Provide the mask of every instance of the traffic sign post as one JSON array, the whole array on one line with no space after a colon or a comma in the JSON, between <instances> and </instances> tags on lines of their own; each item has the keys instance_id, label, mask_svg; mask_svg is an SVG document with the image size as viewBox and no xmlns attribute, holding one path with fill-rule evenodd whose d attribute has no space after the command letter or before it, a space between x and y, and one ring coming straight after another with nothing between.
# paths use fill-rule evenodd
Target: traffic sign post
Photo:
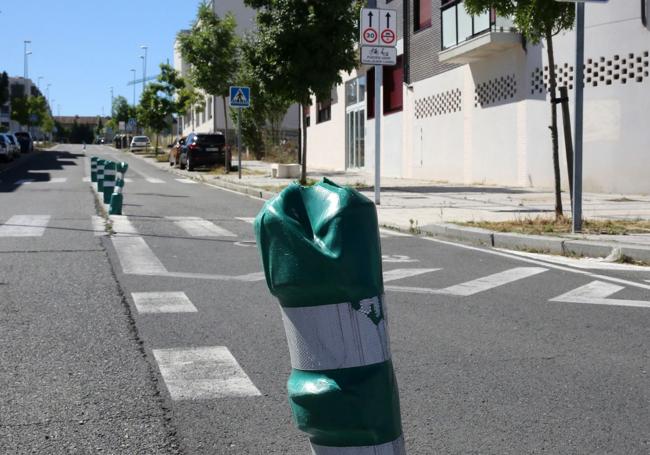
<instances>
[{"instance_id":1,"label":"traffic sign post","mask_svg":"<svg viewBox=\"0 0 650 455\"><path fill-rule=\"evenodd\" d=\"M585 3L606 3L610 0L555 0L561 2L567 2L576 3L576 59L575 66L576 70L575 79L576 81L575 88L574 156L573 164L572 225L572 233L580 233L582 229L582 187L583 179L582 175L583 167L583 124L584 102L584 45L585 23Z\"/></svg>"},{"instance_id":2,"label":"traffic sign post","mask_svg":"<svg viewBox=\"0 0 650 455\"><path fill-rule=\"evenodd\" d=\"M362 8L360 16L360 55L362 64L374 65L375 77L375 98L374 102L375 124L375 204L380 206L381 140L381 89L383 81L383 66L394 66L397 62L397 52L396 48L397 38L397 10L370 8ZM376 1L369 1L369 6L376 6Z\"/></svg>"},{"instance_id":3,"label":"traffic sign post","mask_svg":"<svg viewBox=\"0 0 650 455\"><path fill-rule=\"evenodd\" d=\"M230 93L229 102L230 107L237 108L238 112L237 140L238 158L238 177L241 181L242 175L241 130L242 108L250 108L250 87L236 86L231 86L229 92Z\"/></svg>"}]
</instances>

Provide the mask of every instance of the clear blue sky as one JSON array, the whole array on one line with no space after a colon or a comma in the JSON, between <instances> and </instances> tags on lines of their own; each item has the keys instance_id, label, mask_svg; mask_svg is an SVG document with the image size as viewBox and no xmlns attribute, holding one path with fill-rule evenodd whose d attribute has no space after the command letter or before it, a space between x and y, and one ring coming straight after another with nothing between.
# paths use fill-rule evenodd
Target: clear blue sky
<instances>
[{"instance_id":1,"label":"clear blue sky","mask_svg":"<svg viewBox=\"0 0 650 455\"><path fill-rule=\"evenodd\" d=\"M11 76L24 76L23 40L30 40L29 76L36 84L38 76L42 76L41 85L44 94L46 85L50 82L50 98L54 100L52 108L55 115L59 104L61 115L102 115L102 106L106 115L110 114L110 86L114 87L114 95L124 95L131 104L133 96L132 87L126 85L132 78L131 68L137 69L137 78L142 78L141 45L148 45L147 76L158 74L158 64L168 61L173 64L173 43L177 31L189 27L196 14L199 0L54 0L0 0L0 72L5 71ZM140 96L141 88L139 84L136 97Z\"/></svg>"}]
</instances>

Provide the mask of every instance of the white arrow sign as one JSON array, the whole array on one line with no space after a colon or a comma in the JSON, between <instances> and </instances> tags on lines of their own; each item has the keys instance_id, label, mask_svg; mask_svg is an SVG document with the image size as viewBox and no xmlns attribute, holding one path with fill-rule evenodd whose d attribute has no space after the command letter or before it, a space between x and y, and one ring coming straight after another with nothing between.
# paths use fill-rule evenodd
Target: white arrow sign
<instances>
[{"instance_id":1,"label":"white arrow sign","mask_svg":"<svg viewBox=\"0 0 650 455\"><path fill-rule=\"evenodd\" d=\"M601 281L594 281L586 285L549 300L554 302L575 303L601 305L626 306L633 307L650 308L650 301L639 301L633 300L611 299L608 297L619 291L624 289L624 287Z\"/></svg>"}]
</instances>

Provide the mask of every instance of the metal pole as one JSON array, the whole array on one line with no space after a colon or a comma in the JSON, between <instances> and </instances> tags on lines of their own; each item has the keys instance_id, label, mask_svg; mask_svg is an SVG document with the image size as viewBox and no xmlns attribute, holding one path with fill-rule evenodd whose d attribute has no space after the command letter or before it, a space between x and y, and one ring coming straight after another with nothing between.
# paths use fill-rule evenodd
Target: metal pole
<instances>
[{"instance_id":1,"label":"metal pole","mask_svg":"<svg viewBox=\"0 0 650 455\"><path fill-rule=\"evenodd\" d=\"M583 81L584 49L585 3L576 3L576 16L577 20L576 29L576 64L575 115L575 122L574 139L575 143L573 176L574 180L573 187L573 202L572 229L574 233L581 232L582 226L582 175L583 145L583 117L584 85Z\"/></svg>"},{"instance_id":2,"label":"metal pole","mask_svg":"<svg viewBox=\"0 0 650 455\"><path fill-rule=\"evenodd\" d=\"M383 78L383 67L380 65L375 65L374 69L375 71L374 109L375 117L375 181L374 185L375 189L375 201L376 205L380 205L381 171L381 118L382 114L381 109L381 89Z\"/></svg>"},{"instance_id":3,"label":"metal pole","mask_svg":"<svg viewBox=\"0 0 650 455\"><path fill-rule=\"evenodd\" d=\"M237 138L238 160L238 176L241 181L242 175L242 167L241 136L241 132L242 110L241 106L238 110L238 119Z\"/></svg>"}]
</instances>

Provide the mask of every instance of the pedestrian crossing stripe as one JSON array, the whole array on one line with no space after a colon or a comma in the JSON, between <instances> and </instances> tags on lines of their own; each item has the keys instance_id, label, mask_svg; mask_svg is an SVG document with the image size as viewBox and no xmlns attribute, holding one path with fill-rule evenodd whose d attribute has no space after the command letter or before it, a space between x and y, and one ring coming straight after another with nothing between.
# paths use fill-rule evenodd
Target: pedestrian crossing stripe
<instances>
[{"instance_id":1,"label":"pedestrian crossing stripe","mask_svg":"<svg viewBox=\"0 0 650 455\"><path fill-rule=\"evenodd\" d=\"M14 215L1 225L0 226L0 237L39 237L43 236L51 218L51 215Z\"/></svg>"}]
</instances>

